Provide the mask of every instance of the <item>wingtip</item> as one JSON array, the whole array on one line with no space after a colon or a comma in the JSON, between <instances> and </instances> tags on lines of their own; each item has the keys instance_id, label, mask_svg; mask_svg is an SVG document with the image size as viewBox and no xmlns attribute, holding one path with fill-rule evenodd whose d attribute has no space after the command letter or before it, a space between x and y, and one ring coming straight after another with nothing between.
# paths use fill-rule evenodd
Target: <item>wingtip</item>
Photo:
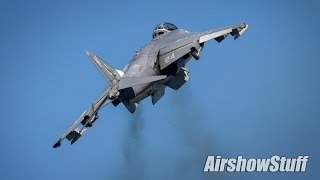
<instances>
[{"instance_id":1,"label":"wingtip","mask_svg":"<svg viewBox=\"0 0 320 180\"><path fill-rule=\"evenodd\" d=\"M91 52L88 50L86 49L84 50L88 57L89 55L90 57Z\"/></svg>"},{"instance_id":2,"label":"wingtip","mask_svg":"<svg viewBox=\"0 0 320 180\"><path fill-rule=\"evenodd\" d=\"M53 146L53 148L57 148L60 147L61 143L60 139L59 141L56 142Z\"/></svg>"},{"instance_id":3,"label":"wingtip","mask_svg":"<svg viewBox=\"0 0 320 180\"><path fill-rule=\"evenodd\" d=\"M238 26L242 29L246 27L248 25L244 22L242 23Z\"/></svg>"}]
</instances>

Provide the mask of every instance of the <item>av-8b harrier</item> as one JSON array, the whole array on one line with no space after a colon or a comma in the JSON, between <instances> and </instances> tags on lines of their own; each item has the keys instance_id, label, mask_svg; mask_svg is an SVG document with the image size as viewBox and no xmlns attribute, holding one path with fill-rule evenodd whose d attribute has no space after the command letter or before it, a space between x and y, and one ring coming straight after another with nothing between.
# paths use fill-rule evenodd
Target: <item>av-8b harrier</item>
<instances>
[{"instance_id":1,"label":"av-8b harrier","mask_svg":"<svg viewBox=\"0 0 320 180\"><path fill-rule=\"evenodd\" d=\"M93 124L98 118L98 111L102 108L111 103L116 106L122 102L129 112L134 113L140 101L150 96L153 104L157 103L160 98L165 94L165 88L169 87L177 91L183 84L189 80L188 71L185 66L192 57L197 60L200 58L200 54L205 42L213 39L220 43L223 40L229 35L233 36L235 40L242 35L249 26L245 23L202 32L194 33L178 28L174 25L167 22L163 22L155 27L152 36L152 40L137 52L127 65L121 71L112 67L90 51L86 51L86 53L106 80L109 85L101 94L83 113L59 139L53 146L55 148L59 147L64 139L71 141L71 144L75 143Z\"/></svg>"}]
</instances>

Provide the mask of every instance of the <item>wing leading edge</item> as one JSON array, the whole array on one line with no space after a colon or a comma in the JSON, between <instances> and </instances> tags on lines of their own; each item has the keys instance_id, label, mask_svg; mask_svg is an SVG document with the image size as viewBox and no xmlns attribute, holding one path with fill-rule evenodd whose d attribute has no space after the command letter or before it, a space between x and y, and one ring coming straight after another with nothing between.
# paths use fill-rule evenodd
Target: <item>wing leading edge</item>
<instances>
[{"instance_id":1,"label":"wing leading edge","mask_svg":"<svg viewBox=\"0 0 320 180\"><path fill-rule=\"evenodd\" d=\"M218 42L220 43L223 40L230 34L236 39L242 35L248 28L248 24L242 23L242 24L230 26L213 30L208 31L201 33L200 32L199 43L203 43L212 39L214 39Z\"/></svg>"}]
</instances>

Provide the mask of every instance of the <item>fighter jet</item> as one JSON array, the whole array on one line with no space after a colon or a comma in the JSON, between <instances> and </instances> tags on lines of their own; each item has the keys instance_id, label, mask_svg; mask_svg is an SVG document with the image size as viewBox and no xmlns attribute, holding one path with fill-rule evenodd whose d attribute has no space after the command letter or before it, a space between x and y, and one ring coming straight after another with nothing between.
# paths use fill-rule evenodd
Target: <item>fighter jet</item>
<instances>
[{"instance_id":1,"label":"fighter jet","mask_svg":"<svg viewBox=\"0 0 320 180\"><path fill-rule=\"evenodd\" d=\"M75 143L93 124L98 118L98 113L100 109L111 103L115 106L121 103L127 108L129 112L134 113L140 101L150 96L153 104L155 104L164 96L166 87L177 90L189 80L189 72L185 67L189 60L193 58L199 60L201 51L207 41L214 39L219 43L225 39L229 35L233 36L235 40L242 35L247 29L248 25L244 23L206 31L193 33L183 29L178 28L174 24L167 22L162 22L154 28L152 35L152 40L139 50L134 55L127 65L121 70L115 69L93 53L87 50L85 52L102 75L109 85L100 95L82 114L60 138L53 146L53 148L59 147L64 139L71 141L71 144Z\"/></svg>"}]
</instances>

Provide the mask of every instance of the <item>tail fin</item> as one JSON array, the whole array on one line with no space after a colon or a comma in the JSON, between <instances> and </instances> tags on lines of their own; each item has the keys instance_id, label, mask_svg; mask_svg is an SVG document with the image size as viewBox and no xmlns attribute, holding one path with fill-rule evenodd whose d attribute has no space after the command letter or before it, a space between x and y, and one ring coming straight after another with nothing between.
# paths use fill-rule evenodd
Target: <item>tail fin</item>
<instances>
[{"instance_id":1,"label":"tail fin","mask_svg":"<svg viewBox=\"0 0 320 180\"><path fill-rule=\"evenodd\" d=\"M114 87L115 85L120 79L123 74L119 73L120 71L114 68L105 62L100 58L93 53L88 50L85 50L86 53L91 60L95 65L97 69L98 69L105 79L108 82L109 86Z\"/></svg>"}]
</instances>

